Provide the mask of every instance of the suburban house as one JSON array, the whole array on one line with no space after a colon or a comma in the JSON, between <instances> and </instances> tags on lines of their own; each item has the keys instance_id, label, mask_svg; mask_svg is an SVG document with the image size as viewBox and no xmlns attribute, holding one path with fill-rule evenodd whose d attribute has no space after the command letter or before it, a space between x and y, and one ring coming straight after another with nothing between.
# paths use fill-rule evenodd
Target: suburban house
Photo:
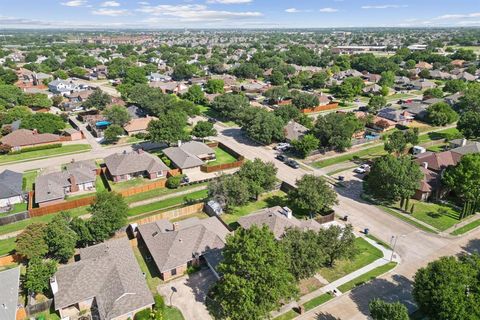
<instances>
[{"instance_id":1,"label":"suburban house","mask_svg":"<svg viewBox=\"0 0 480 320\"><path fill-rule=\"evenodd\" d=\"M397 124L404 125L408 125L414 118L414 116L407 111L403 110L399 110L391 108L384 108L379 111L377 115L379 118L383 118L394 122Z\"/></svg>"},{"instance_id":2,"label":"suburban house","mask_svg":"<svg viewBox=\"0 0 480 320\"><path fill-rule=\"evenodd\" d=\"M441 176L444 170L451 166L456 166L463 156L467 154L480 153L480 143L475 141L469 141L465 139L458 139L450 141L451 150L435 153L431 152L427 152L416 155L414 161L419 164L424 175L422 179L421 184L414 195L414 199L425 201L432 197L440 198L442 194L441 181Z\"/></svg>"},{"instance_id":3,"label":"suburban house","mask_svg":"<svg viewBox=\"0 0 480 320\"><path fill-rule=\"evenodd\" d=\"M20 267L16 267L14 268L8 269L0 272L0 281L1 285L0 296L0 319L5 320L16 320L17 312L17 307L19 304L19 297L20 275Z\"/></svg>"},{"instance_id":4,"label":"suburban house","mask_svg":"<svg viewBox=\"0 0 480 320\"><path fill-rule=\"evenodd\" d=\"M157 156L143 151L141 148L139 150L127 153L128 152L113 154L105 158L105 164L109 174L114 182L127 181L139 177L145 177L151 179L165 178L169 169Z\"/></svg>"},{"instance_id":5,"label":"suburban house","mask_svg":"<svg viewBox=\"0 0 480 320\"><path fill-rule=\"evenodd\" d=\"M72 92L76 87L76 86L72 81L68 81L59 79L55 80L54 80L47 84L50 91L56 94L64 94Z\"/></svg>"},{"instance_id":6,"label":"suburban house","mask_svg":"<svg viewBox=\"0 0 480 320\"><path fill-rule=\"evenodd\" d=\"M171 161L174 166L182 170L182 173L186 174L193 171L198 171L200 166L204 164L205 162L212 161L216 159L215 151L211 148L205 144L197 141L189 141L191 142L181 143L176 147L172 147L164 149L163 152Z\"/></svg>"},{"instance_id":7,"label":"suburban house","mask_svg":"<svg viewBox=\"0 0 480 320\"><path fill-rule=\"evenodd\" d=\"M294 217L290 208L286 207L275 206L270 208L263 209L240 218L238 222L243 229L248 229L254 225L260 227L265 224L272 232L277 239L280 239L289 228L298 228L302 230L312 230L317 231L321 229L323 226L313 219L305 220L300 220Z\"/></svg>"},{"instance_id":8,"label":"suburban house","mask_svg":"<svg viewBox=\"0 0 480 320\"><path fill-rule=\"evenodd\" d=\"M30 147L40 145L56 143L60 143L60 136L55 134L45 133L38 133L37 130L20 129L14 131L3 137L0 140L2 144L8 145L15 149L20 149L26 147Z\"/></svg>"},{"instance_id":9,"label":"suburban house","mask_svg":"<svg viewBox=\"0 0 480 320\"><path fill-rule=\"evenodd\" d=\"M433 65L429 63L422 61L418 62L415 66L415 68L421 69L425 69L430 70L433 68Z\"/></svg>"},{"instance_id":10,"label":"suburban house","mask_svg":"<svg viewBox=\"0 0 480 320\"><path fill-rule=\"evenodd\" d=\"M15 172L7 169L0 173L0 208L7 208L15 204L24 202L24 193L22 188L23 182L23 174Z\"/></svg>"},{"instance_id":11,"label":"suburban house","mask_svg":"<svg viewBox=\"0 0 480 320\"><path fill-rule=\"evenodd\" d=\"M162 280L166 281L174 277L180 276L184 274L189 266L197 266L205 262L218 277L215 269L220 260L219 257L221 251L224 247L226 238L230 232L222 222L216 216L204 219L190 218L173 224L167 220L160 220L150 223L138 226L138 231L137 235L140 244L145 246L159 271Z\"/></svg>"},{"instance_id":12,"label":"suburban house","mask_svg":"<svg viewBox=\"0 0 480 320\"><path fill-rule=\"evenodd\" d=\"M376 94L381 92L382 88L381 86L375 83L376 84L369 85L362 89L362 92L365 94Z\"/></svg>"},{"instance_id":13,"label":"suburban house","mask_svg":"<svg viewBox=\"0 0 480 320\"><path fill-rule=\"evenodd\" d=\"M183 83L174 81L165 82L159 81L157 82L151 82L150 81L149 86L153 88L157 88L161 90L165 94L179 94L187 92L188 88L188 86Z\"/></svg>"},{"instance_id":14,"label":"suburban house","mask_svg":"<svg viewBox=\"0 0 480 320\"><path fill-rule=\"evenodd\" d=\"M435 83L429 80L424 79L420 79L411 82L412 88L415 90L422 90L434 88L437 86Z\"/></svg>"},{"instance_id":15,"label":"suburban house","mask_svg":"<svg viewBox=\"0 0 480 320\"><path fill-rule=\"evenodd\" d=\"M140 133L147 133L147 129L149 124L152 120L157 120L157 118L148 116L147 117L141 118L135 118L131 119L128 123L124 125L124 129L130 137L131 136Z\"/></svg>"},{"instance_id":16,"label":"suburban house","mask_svg":"<svg viewBox=\"0 0 480 320\"><path fill-rule=\"evenodd\" d=\"M421 120L425 120L425 119L427 115L427 111L428 105L423 102L413 102L409 103L402 104L402 108L416 119Z\"/></svg>"},{"instance_id":17,"label":"suburban house","mask_svg":"<svg viewBox=\"0 0 480 320\"><path fill-rule=\"evenodd\" d=\"M290 120L284 128L284 132L286 141L290 142L294 140L297 140L304 136L309 130L309 129L293 120Z\"/></svg>"},{"instance_id":18,"label":"suburban house","mask_svg":"<svg viewBox=\"0 0 480 320\"><path fill-rule=\"evenodd\" d=\"M54 297L54 308L59 314L62 319L75 319L82 314L86 315L90 314L93 319L106 320L123 320L132 319L138 311L149 308L154 304L153 298L137 262L127 238L121 237L79 250L79 261L61 266L51 279L50 284Z\"/></svg>"},{"instance_id":19,"label":"suburban house","mask_svg":"<svg viewBox=\"0 0 480 320\"><path fill-rule=\"evenodd\" d=\"M151 82L168 82L172 80L173 79L169 76L164 74L157 73L153 73L153 72L148 76L148 80Z\"/></svg>"},{"instance_id":20,"label":"suburban house","mask_svg":"<svg viewBox=\"0 0 480 320\"><path fill-rule=\"evenodd\" d=\"M80 161L67 164L66 169L62 171L43 174L38 177L35 182L35 202L41 207L58 203L63 201L66 195L83 191L86 192L94 191L96 186L95 184L96 178L96 164L92 161Z\"/></svg>"}]
</instances>

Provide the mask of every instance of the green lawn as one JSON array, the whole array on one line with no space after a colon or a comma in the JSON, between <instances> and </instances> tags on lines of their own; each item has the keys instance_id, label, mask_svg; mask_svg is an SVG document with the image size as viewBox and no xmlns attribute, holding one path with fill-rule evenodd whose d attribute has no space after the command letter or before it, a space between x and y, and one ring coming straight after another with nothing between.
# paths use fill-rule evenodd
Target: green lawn
<instances>
[{"instance_id":1,"label":"green lawn","mask_svg":"<svg viewBox=\"0 0 480 320\"><path fill-rule=\"evenodd\" d=\"M327 293L324 294L305 302L303 305L306 311L310 310L325 303L330 300L334 298L333 297L331 294Z\"/></svg>"},{"instance_id":2,"label":"green lawn","mask_svg":"<svg viewBox=\"0 0 480 320\"><path fill-rule=\"evenodd\" d=\"M355 158L369 158L378 156L386 154L383 145L379 145L372 147L368 148L351 153L337 156L332 158L327 159L318 161L311 164L314 168L323 168L331 165L340 163L353 160Z\"/></svg>"},{"instance_id":3,"label":"green lawn","mask_svg":"<svg viewBox=\"0 0 480 320\"><path fill-rule=\"evenodd\" d=\"M391 250L392 249L390 245L387 243L381 240L373 235L369 233L366 237L376 242L377 244L381 245L386 248Z\"/></svg>"},{"instance_id":4,"label":"green lawn","mask_svg":"<svg viewBox=\"0 0 480 320\"><path fill-rule=\"evenodd\" d=\"M383 211L404 221L424 231L432 233L438 233L438 232L411 219L406 215L398 212L386 206L377 204L377 207L381 208Z\"/></svg>"},{"instance_id":5,"label":"green lawn","mask_svg":"<svg viewBox=\"0 0 480 320\"><path fill-rule=\"evenodd\" d=\"M174 307L166 306L164 312L164 316L165 320L184 320L184 318L181 312L181 311Z\"/></svg>"},{"instance_id":6,"label":"green lawn","mask_svg":"<svg viewBox=\"0 0 480 320\"><path fill-rule=\"evenodd\" d=\"M131 203L138 202L144 200L175 193L185 191L202 186L205 186L209 183L203 183L199 184L195 184L189 185L175 189L161 188L156 189L126 197L125 196L125 200L127 203Z\"/></svg>"},{"instance_id":7,"label":"green lawn","mask_svg":"<svg viewBox=\"0 0 480 320\"><path fill-rule=\"evenodd\" d=\"M153 181L149 179L141 177L139 177L127 181L117 182L108 181L112 189L112 191L121 191L127 189L144 185L151 184Z\"/></svg>"},{"instance_id":8,"label":"green lawn","mask_svg":"<svg viewBox=\"0 0 480 320\"><path fill-rule=\"evenodd\" d=\"M427 151L434 152L440 152L444 151L445 146L447 146L447 144L443 143L440 144L432 146L429 146L427 149Z\"/></svg>"},{"instance_id":9,"label":"green lawn","mask_svg":"<svg viewBox=\"0 0 480 320\"><path fill-rule=\"evenodd\" d=\"M33 190L33 184L34 184L39 172L37 171L39 170L30 170L32 171L27 171L23 173L23 179L22 186L23 190L28 192Z\"/></svg>"},{"instance_id":10,"label":"green lawn","mask_svg":"<svg viewBox=\"0 0 480 320\"><path fill-rule=\"evenodd\" d=\"M454 208L450 206L435 203L416 201L418 200L410 200L409 207L414 205L414 212L411 216L441 231L443 231L453 226L459 222L460 213ZM396 208L399 209L399 204L396 204Z\"/></svg>"},{"instance_id":11,"label":"green lawn","mask_svg":"<svg viewBox=\"0 0 480 320\"><path fill-rule=\"evenodd\" d=\"M47 223L52 220L55 215L60 213L51 213L53 214L45 215L40 217L36 217L9 224L0 227L0 234L4 234L21 230L27 226L33 223ZM81 216L87 213L87 206L83 207L77 208L76 209L68 210L73 217Z\"/></svg>"},{"instance_id":12,"label":"green lawn","mask_svg":"<svg viewBox=\"0 0 480 320\"><path fill-rule=\"evenodd\" d=\"M107 190L107 188L103 180L102 175L98 175L96 178L95 184L96 192L101 192Z\"/></svg>"},{"instance_id":13,"label":"green lawn","mask_svg":"<svg viewBox=\"0 0 480 320\"><path fill-rule=\"evenodd\" d=\"M451 235L461 235L476 228L480 226L480 219L473 221L451 232Z\"/></svg>"},{"instance_id":14,"label":"green lawn","mask_svg":"<svg viewBox=\"0 0 480 320\"><path fill-rule=\"evenodd\" d=\"M234 156L222 149L218 147L214 148L214 149L216 156L216 160L207 163L207 166L212 166L236 162L237 160Z\"/></svg>"},{"instance_id":15,"label":"green lawn","mask_svg":"<svg viewBox=\"0 0 480 320\"><path fill-rule=\"evenodd\" d=\"M130 217L146 213L155 213L162 210L172 207L180 205L193 201L204 199L208 196L208 190L202 190L194 192L189 194L167 199L160 201L140 206L129 209L128 214Z\"/></svg>"},{"instance_id":16,"label":"green lawn","mask_svg":"<svg viewBox=\"0 0 480 320\"><path fill-rule=\"evenodd\" d=\"M142 272L145 274L146 281L149 288L152 294L157 294L157 288L162 282L160 276L156 267L152 259L151 258L148 262L145 258L146 252L142 251L144 249L137 246L133 246L132 248L135 256Z\"/></svg>"},{"instance_id":17,"label":"green lawn","mask_svg":"<svg viewBox=\"0 0 480 320\"><path fill-rule=\"evenodd\" d=\"M23 202L23 203L14 204L13 208L14 209L10 211L6 214L12 214L27 211L27 206L28 206L27 202Z\"/></svg>"},{"instance_id":18,"label":"green lawn","mask_svg":"<svg viewBox=\"0 0 480 320\"><path fill-rule=\"evenodd\" d=\"M292 309L285 313L273 319L276 320L291 320L297 317L299 314Z\"/></svg>"},{"instance_id":19,"label":"green lawn","mask_svg":"<svg viewBox=\"0 0 480 320\"><path fill-rule=\"evenodd\" d=\"M410 94L397 93L386 97L387 101L390 101L402 99L408 99L414 97Z\"/></svg>"},{"instance_id":20,"label":"green lawn","mask_svg":"<svg viewBox=\"0 0 480 320\"><path fill-rule=\"evenodd\" d=\"M28 161L37 159L42 158L47 158L65 154L74 153L85 152L90 150L91 146L87 144L74 144L70 145L66 145L59 148L39 150L22 153L18 154L8 155L4 155L0 156L0 164L4 164L14 162Z\"/></svg>"},{"instance_id":21,"label":"green lawn","mask_svg":"<svg viewBox=\"0 0 480 320\"><path fill-rule=\"evenodd\" d=\"M419 143L423 143L433 141L445 139L449 139L460 135L460 132L455 128L448 128L442 130L431 132L425 134L421 134L419 137Z\"/></svg>"},{"instance_id":22,"label":"green lawn","mask_svg":"<svg viewBox=\"0 0 480 320\"><path fill-rule=\"evenodd\" d=\"M390 262L382 266L376 268L350 281L338 287L339 290L343 293L344 293L351 290L356 287L366 283L386 273L395 267L398 264L395 262Z\"/></svg>"},{"instance_id":23,"label":"green lawn","mask_svg":"<svg viewBox=\"0 0 480 320\"><path fill-rule=\"evenodd\" d=\"M358 254L351 260L340 260L336 262L333 268L329 268L325 267L319 270L319 272L327 281L332 282L377 260L378 259L384 257L381 251L370 244L362 238L356 238L355 241L357 248Z\"/></svg>"},{"instance_id":24,"label":"green lawn","mask_svg":"<svg viewBox=\"0 0 480 320\"><path fill-rule=\"evenodd\" d=\"M236 221L241 217L262 209L270 207L277 205L284 205L286 201L286 194L282 191L276 191L267 193L261 195L257 201L249 203L243 206L231 208L229 211L222 216L222 220L233 228Z\"/></svg>"},{"instance_id":25,"label":"green lawn","mask_svg":"<svg viewBox=\"0 0 480 320\"><path fill-rule=\"evenodd\" d=\"M16 238L10 238L6 239L0 240L0 256L7 255L12 251L15 249L15 244Z\"/></svg>"}]
</instances>

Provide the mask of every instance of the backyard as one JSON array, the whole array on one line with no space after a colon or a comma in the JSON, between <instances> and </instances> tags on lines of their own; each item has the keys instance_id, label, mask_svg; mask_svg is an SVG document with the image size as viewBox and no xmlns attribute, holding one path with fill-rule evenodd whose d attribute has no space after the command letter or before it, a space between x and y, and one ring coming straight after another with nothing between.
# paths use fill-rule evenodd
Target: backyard
<instances>
[{"instance_id":1,"label":"backyard","mask_svg":"<svg viewBox=\"0 0 480 320\"><path fill-rule=\"evenodd\" d=\"M23 190L27 192L33 190L33 186L38 175L38 170L31 170L29 171L25 171L23 174L23 181L22 186Z\"/></svg>"},{"instance_id":2,"label":"backyard","mask_svg":"<svg viewBox=\"0 0 480 320\"><path fill-rule=\"evenodd\" d=\"M130 180L118 182L109 181L109 183L112 189L112 191L116 191L116 192L124 190L131 188L138 187L154 183L154 182L158 180L151 180L147 178L139 177Z\"/></svg>"},{"instance_id":3,"label":"backyard","mask_svg":"<svg viewBox=\"0 0 480 320\"><path fill-rule=\"evenodd\" d=\"M17 154L9 154L0 156L0 164L4 164L14 162L27 161L42 158L47 158L56 156L61 155L73 153L86 152L90 150L91 146L88 144L72 144L70 145L65 145L59 148L47 149L31 151Z\"/></svg>"},{"instance_id":4,"label":"backyard","mask_svg":"<svg viewBox=\"0 0 480 320\"><path fill-rule=\"evenodd\" d=\"M216 157L216 160L207 163L207 166L213 166L230 163L236 162L237 160L234 156L219 147L216 147L212 149L214 149Z\"/></svg>"}]
</instances>

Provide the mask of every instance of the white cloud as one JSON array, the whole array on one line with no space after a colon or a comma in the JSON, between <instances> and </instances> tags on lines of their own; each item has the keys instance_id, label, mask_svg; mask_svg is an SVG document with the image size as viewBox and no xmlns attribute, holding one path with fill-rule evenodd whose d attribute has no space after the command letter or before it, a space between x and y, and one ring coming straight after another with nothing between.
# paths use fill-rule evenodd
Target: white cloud
<instances>
[{"instance_id":1,"label":"white cloud","mask_svg":"<svg viewBox=\"0 0 480 320\"><path fill-rule=\"evenodd\" d=\"M434 20L439 20L456 19L475 18L480 17L480 12L475 12L477 13L461 14L447 14L434 18Z\"/></svg>"},{"instance_id":2,"label":"white cloud","mask_svg":"<svg viewBox=\"0 0 480 320\"><path fill-rule=\"evenodd\" d=\"M92 11L92 14L96 15L109 16L115 17L116 16L120 16L127 15L128 13L128 11L124 9L108 9L103 8L96 10Z\"/></svg>"},{"instance_id":3,"label":"white cloud","mask_svg":"<svg viewBox=\"0 0 480 320\"><path fill-rule=\"evenodd\" d=\"M405 8L409 6L407 5L402 5L390 4L386 4L384 5L367 5L360 7L363 9L382 9L399 8Z\"/></svg>"},{"instance_id":4,"label":"white cloud","mask_svg":"<svg viewBox=\"0 0 480 320\"><path fill-rule=\"evenodd\" d=\"M106 1L100 4L101 7L119 7L120 5L121 4L115 1Z\"/></svg>"},{"instance_id":5,"label":"white cloud","mask_svg":"<svg viewBox=\"0 0 480 320\"><path fill-rule=\"evenodd\" d=\"M70 0L72 1L62 2L61 5L71 7L78 7L86 5L87 1L85 0Z\"/></svg>"},{"instance_id":6,"label":"white cloud","mask_svg":"<svg viewBox=\"0 0 480 320\"><path fill-rule=\"evenodd\" d=\"M308 12L312 12L312 10L305 9L305 10L294 8L289 8L285 10L285 12L290 13L297 13Z\"/></svg>"},{"instance_id":7,"label":"white cloud","mask_svg":"<svg viewBox=\"0 0 480 320\"><path fill-rule=\"evenodd\" d=\"M320 12L327 13L331 13L338 12L338 9L334 8L326 7L327 8L322 8L318 11Z\"/></svg>"},{"instance_id":8,"label":"white cloud","mask_svg":"<svg viewBox=\"0 0 480 320\"><path fill-rule=\"evenodd\" d=\"M253 1L254 0L207 0L207 3L227 4L238 4L249 3Z\"/></svg>"},{"instance_id":9,"label":"white cloud","mask_svg":"<svg viewBox=\"0 0 480 320\"><path fill-rule=\"evenodd\" d=\"M150 4L150 3L145 1L141 1L137 3L140 5L144 5L145 6Z\"/></svg>"},{"instance_id":10,"label":"white cloud","mask_svg":"<svg viewBox=\"0 0 480 320\"><path fill-rule=\"evenodd\" d=\"M186 4L184 5L168 5L144 6L136 10L136 11L149 14L153 16L172 17L179 18L181 22L217 22L230 20L249 19L263 16L263 14L259 12L250 12L224 11L210 10L206 5L192 4Z\"/></svg>"}]
</instances>

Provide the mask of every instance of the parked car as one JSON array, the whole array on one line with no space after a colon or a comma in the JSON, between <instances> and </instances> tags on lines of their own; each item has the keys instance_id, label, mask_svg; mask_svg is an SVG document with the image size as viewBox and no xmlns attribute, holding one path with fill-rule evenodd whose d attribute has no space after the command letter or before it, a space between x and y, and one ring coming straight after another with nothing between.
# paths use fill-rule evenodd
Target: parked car
<instances>
[{"instance_id":1,"label":"parked car","mask_svg":"<svg viewBox=\"0 0 480 320\"><path fill-rule=\"evenodd\" d=\"M276 157L276 159L282 162L285 162L289 159L284 155L282 154L278 154Z\"/></svg>"},{"instance_id":2,"label":"parked car","mask_svg":"<svg viewBox=\"0 0 480 320\"><path fill-rule=\"evenodd\" d=\"M209 117L208 120L208 122L212 123L216 123L217 121L217 120L211 117Z\"/></svg>"},{"instance_id":3,"label":"parked car","mask_svg":"<svg viewBox=\"0 0 480 320\"><path fill-rule=\"evenodd\" d=\"M370 171L371 168L369 164L363 164L359 167L367 171Z\"/></svg>"},{"instance_id":4,"label":"parked car","mask_svg":"<svg viewBox=\"0 0 480 320\"><path fill-rule=\"evenodd\" d=\"M345 177L343 176L339 176L336 178L340 181L344 181L345 179Z\"/></svg>"},{"instance_id":5,"label":"parked car","mask_svg":"<svg viewBox=\"0 0 480 320\"><path fill-rule=\"evenodd\" d=\"M366 170L360 167L356 168L354 170L355 173L362 174L366 173Z\"/></svg>"},{"instance_id":6,"label":"parked car","mask_svg":"<svg viewBox=\"0 0 480 320\"><path fill-rule=\"evenodd\" d=\"M283 151L287 150L292 146L288 143L280 143L276 145L274 149L276 150Z\"/></svg>"},{"instance_id":7,"label":"parked car","mask_svg":"<svg viewBox=\"0 0 480 320\"><path fill-rule=\"evenodd\" d=\"M190 181L189 177L185 175L184 175L181 180L181 184L188 184Z\"/></svg>"},{"instance_id":8,"label":"parked car","mask_svg":"<svg viewBox=\"0 0 480 320\"><path fill-rule=\"evenodd\" d=\"M291 159L285 162L288 166L289 166L295 169L298 169L300 166L298 162L294 160Z\"/></svg>"}]
</instances>

